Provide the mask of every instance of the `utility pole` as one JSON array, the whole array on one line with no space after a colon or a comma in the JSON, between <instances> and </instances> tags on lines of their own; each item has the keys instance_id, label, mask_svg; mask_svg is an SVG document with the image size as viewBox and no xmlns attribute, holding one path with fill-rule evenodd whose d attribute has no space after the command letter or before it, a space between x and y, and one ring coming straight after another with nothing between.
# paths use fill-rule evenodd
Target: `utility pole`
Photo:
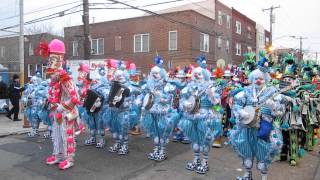
<instances>
[{"instance_id":1,"label":"utility pole","mask_svg":"<svg viewBox=\"0 0 320 180\"><path fill-rule=\"evenodd\" d=\"M23 1L25 0L19 0L19 8L20 24L19 29L20 27L19 38L19 61L20 67L19 65L20 71L20 79L21 85L24 85L24 3ZM28 123L27 119L25 115L23 118L23 128L29 128L30 126L29 121Z\"/></svg>"},{"instance_id":2,"label":"utility pole","mask_svg":"<svg viewBox=\"0 0 320 180\"><path fill-rule=\"evenodd\" d=\"M270 11L270 40L269 45L272 46L272 36L273 38L272 33L272 24L275 23L275 19L273 14L273 10L279 8L280 8L280 6L274 7L273 5L269 8L261 10L264 12L265 11Z\"/></svg>"},{"instance_id":3,"label":"utility pole","mask_svg":"<svg viewBox=\"0 0 320 180\"><path fill-rule=\"evenodd\" d=\"M302 55L302 47L303 43L302 40L304 39L308 39L305 37L299 36L301 37L294 36L290 36L290 37L295 39L299 39L300 43L299 56L300 56L299 59L300 60L302 61L303 57L302 59L303 56Z\"/></svg>"},{"instance_id":4,"label":"utility pole","mask_svg":"<svg viewBox=\"0 0 320 180\"><path fill-rule=\"evenodd\" d=\"M89 18L89 0L83 0L83 18L84 36L84 60L90 60L91 56L91 48L89 36L90 35Z\"/></svg>"},{"instance_id":5,"label":"utility pole","mask_svg":"<svg viewBox=\"0 0 320 180\"><path fill-rule=\"evenodd\" d=\"M19 0L20 19L20 26L19 43L19 57L20 67L19 65L21 75L20 76L22 86L24 83L24 5L23 0Z\"/></svg>"}]
</instances>

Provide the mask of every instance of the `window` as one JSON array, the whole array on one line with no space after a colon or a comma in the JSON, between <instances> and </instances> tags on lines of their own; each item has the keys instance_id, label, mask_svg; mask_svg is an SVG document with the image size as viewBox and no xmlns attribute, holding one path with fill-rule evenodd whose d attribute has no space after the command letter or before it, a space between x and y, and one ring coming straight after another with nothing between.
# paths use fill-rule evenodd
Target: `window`
<instances>
[{"instance_id":1,"label":"window","mask_svg":"<svg viewBox=\"0 0 320 180\"><path fill-rule=\"evenodd\" d=\"M100 39L92 39L91 42L92 55L100 55L104 54L104 39L102 38L98 38Z\"/></svg>"},{"instance_id":2,"label":"window","mask_svg":"<svg viewBox=\"0 0 320 180\"><path fill-rule=\"evenodd\" d=\"M247 47L248 53L252 53L252 47L250 46Z\"/></svg>"},{"instance_id":3,"label":"window","mask_svg":"<svg viewBox=\"0 0 320 180\"><path fill-rule=\"evenodd\" d=\"M29 43L29 56L35 55L34 54L34 48L32 43Z\"/></svg>"},{"instance_id":4,"label":"window","mask_svg":"<svg viewBox=\"0 0 320 180\"><path fill-rule=\"evenodd\" d=\"M241 56L241 44L240 43L236 43L236 55Z\"/></svg>"},{"instance_id":5,"label":"window","mask_svg":"<svg viewBox=\"0 0 320 180\"><path fill-rule=\"evenodd\" d=\"M47 67L46 64L42 64L41 72L42 78L46 79L44 78L46 78L44 73Z\"/></svg>"},{"instance_id":6,"label":"window","mask_svg":"<svg viewBox=\"0 0 320 180\"><path fill-rule=\"evenodd\" d=\"M227 20L226 18L227 24L227 28L230 29L231 27L231 16L227 15Z\"/></svg>"},{"instance_id":7,"label":"window","mask_svg":"<svg viewBox=\"0 0 320 180\"><path fill-rule=\"evenodd\" d=\"M251 27L248 26L247 28L248 30L248 34L247 35L248 39L251 39L252 38L251 33Z\"/></svg>"},{"instance_id":8,"label":"window","mask_svg":"<svg viewBox=\"0 0 320 180\"><path fill-rule=\"evenodd\" d=\"M218 24L221 25L222 25L222 12L220 11L218 11Z\"/></svg>"},{"instance_id":9,"label":"window","mask_svg":"<svg viewBox=\"0 0 320 180\"><path fill-rule=\"evenodd\" d=\"M27 66L28 70L28 77L32 77L35 71L34 66L33 64L28 64L28 68Z\"/></svg>"},{"instance_id":10,"label":"window","mask_svg":"<svg viewBox=\"0 0 320 180\"><path fill-rule=\"evenodd\" d=\"M217 38L217 47L220 48L221 48L222 44L222 38L223 37L219 36Z\"/></svg>"},{"instance_id":11,"label":"window","mask_svg":"<svg viewBox=\"0 0 320 180\"><path fill-rule=\"evenodd\" d=\"M0 57L4 57L5 55L5 48L6 47L2 46L0 48Z\"/></svg>"},{"instance_id":12,"label":"window","mask_svg":"<svg viewBox=\"0 0 320 180\"><path fill-rule=\"evenodd\" d=\"M120 36L115 36L115 51L120 51L121 49L121 41L122 37Z\"/></svg>"},{"instance_id":13,"label":"window","mask_svg":"<svg viewBox=\"0 0 320 180\"><path fill-rule=\"evenodd\" d=\"M200 51L207 52L209 52L209 36L208 34L200 33Z\"/></svg>"},{"instance_id":14,"label":"window","mask_svg":"<svg viewBox=\"0 0 320 180\"><path fill-rule=\"evenodd\" d=\"M236 21L236 33L241 34L241 23L238 21Z\"/></svg>"},{"instance_id":15,"label":"window","mask_svg":"<svg viewBox=\"0 0 320 180\"><path fill-rule=\"evenodd\" d=\"M269 37L266 37L266 39L265 43L268 44L269 44Z\"/></svg>"},{"instance_id":16,"label":"window","mask_svg":"<svg viewBox=\"0 0 320 180\"><path fill-rule=\"evenodd\" d=\"M229 51L230 49L230 44L229 40L226 40L226 51Z\"/></svg>"},{"instance_id":17,"label":"window","mask_svg":"<svg viewBox=\"0 0 320 180\"><path fill-rule=\"evenodd\" d=\"M78 56L79 55L78 52L79 46L79 42L77 41L72 41L72 55L74 56Z\"/></svg>"},{"instance_id":18,"label":"window","mask_svg":"<svg viewBox=\"0 0 320 180\"><path fill-rule=\"evenodd\" d=\"M177 31L169 31L169 50L177 50Z\"/></svg>"},{"instance_id":19,"label":"window","mask_svg":"<svg viewBox=\"0 0 320 180\"><path fill-rule=\"evenodd\" d=\"M134 35L134 52L149 52L149 33L145 34L138 34Z\"/></svg>"}]
</instances>

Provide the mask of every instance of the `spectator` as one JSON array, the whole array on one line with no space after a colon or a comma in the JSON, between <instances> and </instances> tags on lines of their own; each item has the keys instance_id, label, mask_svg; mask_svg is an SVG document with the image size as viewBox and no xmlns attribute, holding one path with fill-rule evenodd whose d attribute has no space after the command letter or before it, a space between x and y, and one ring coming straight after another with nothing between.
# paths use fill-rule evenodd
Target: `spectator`
<instances>
[{"instance_id":1,"label":"spectator","mask_svg":"<svg viewBox=\"0 0 320 180\"><path fill-rule=\"evenodd\" d=\"M6 101L8 98L8 94L7 90L8 90L7 84L3 82L2 77L1 75L0 77L0 109L3 109L7 111L8 113L9 111L9 109Z\"/></svg>"},{"instance_id":2,"label":"spectator","mask_svg":"<svg viewBox=\"0 0 320 180\"><path fill-rule=\"evenodd\" d=\"M19 101L21 97L21 92L25 90L24 89L23 87L20 87L19 76L15 74L13 77L13 80L9 87L8 91L8 95L11 103L13 106L13 107L9 112L7 115L7 116L10 120L13 113L14 114L14 118L13 121L19 121L22 119L18 119L19 109Z\"/></svg>"}]
</instances>

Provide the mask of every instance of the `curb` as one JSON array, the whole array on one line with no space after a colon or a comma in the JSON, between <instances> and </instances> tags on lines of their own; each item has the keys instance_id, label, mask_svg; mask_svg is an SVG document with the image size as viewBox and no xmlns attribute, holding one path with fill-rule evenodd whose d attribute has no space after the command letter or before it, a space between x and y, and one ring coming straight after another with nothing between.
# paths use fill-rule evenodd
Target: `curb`
<instances>
[{"instance_id":1,"label":"curb","mask_svg":"<svg viewBox=\"0 0 320 180\"><path fill-rule=\"evenodd\" d=\"M19 135L26 134L31 131L29 130L22 130L24 131L12 132L4 134L0 134L0 138L1 138L14 135ZM43 132L47 130L46 128L43 128L39 129L39 132Z\"/></svg>"}]
</instances>

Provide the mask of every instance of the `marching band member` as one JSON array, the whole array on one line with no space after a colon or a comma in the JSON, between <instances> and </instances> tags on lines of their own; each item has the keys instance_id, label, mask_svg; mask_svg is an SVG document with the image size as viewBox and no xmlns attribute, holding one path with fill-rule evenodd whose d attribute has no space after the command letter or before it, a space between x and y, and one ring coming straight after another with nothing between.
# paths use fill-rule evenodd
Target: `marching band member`
<instances>
[{"instance_id":1,"label":"marching band member","mask_svg":"<svg viewBox=\"0 0 320 180\"><path fill-rule=\"evenodd\" d=\"M86 93L86 99L84 99L84 106L86 109L83 114L83 117L87 125L90 130L90 138L86 140L85 141L85 145L95 145L97 149L98 148L103 148L105 145L105 122L103 116L104 112L108 111L108 102L107 104L108 97L110 90L110 84L106 77L106 72L104 67L101 67L98 69L98 73L100 77L98 81L94 84L90 86ZM97 139L97 134L99 137L98 142Z\"/></svg>"},{"instance_id":2,"label":"marching band member","mask_svg":"<svg viewBox=\"0 0 320 180\"><path fill-rule=\"evenodd\" d=\"M275 109L276 106L273 100L269 100L277 91L277 89L273 87L266 87L270 80L270 77L268 73L268 60L264 57L257 63L259 68L251 72L249 76L249 81L251 84L235 95L234 100L233 110L236 120L236 124L230 135L230 141L236 152L239 154L243 161L243 165L246 171L243 177L238 177L237 180L252 180L252 169L254 158L257 160L257 168L261 171L262 180L267 180L268 167L271 163L274 157L280 152L282 144L282 138L281 131L273 125L273 120L279 111Z\"/></svg>"},{"instance_id":3,"label":"marching band member","mask_svg":"<svg viewBox=\"0 0 320 180\"><path fill-rule=\"evenodd\" d=\"M114 72L114 76L109 96L108 98L109 110L104 116L105 117L107 126L110 128L110 131L115 142L109 149L109 152L116 152L120 155L124 155L128 154L129 150L128 143L128 133L130 129L130 120L132 111L130 111L132 107L133 101L134 100L132 97L136 96L139 92L138 88L135 87L130 84L129 74L126 70L127 65L120 61L119 64L119 68Z\"/></svg>"},{"instance_id":4,"label":"marching band member","mask_svg":"<svg viewBox=\"0 0 320 180\"><path fill-rule=\"evenodd\" d=\"M50 117L53 118L53 132L52 136L53 140L53 151L52 156L47 157L46 164L51 165L59 163L59 168L63 170L72 167L74 164L74 160L76 145L74 137L75 129L75 123L78 117L78 112L76 106L79 102L77 92L74 84L71 77L67 73L62 67L64 62L65 47L63 42L57 39L53 39L50 43L46 49L44 44L40 45L43 49L48 51L49 55L49 60L47 72L50 76L51 81L50 83L49 96L48 100L50 104Z\"/></svg>"},{"instance_id":5,"label":"marching band member","mask_svg":"<svg viewBox=\"0 0 320 180\"><path fill-rule=\"evenodd\" d=\"M151 135L152 139L153 137L154 148L153 152L149 153L148 156L149 160L162 161L167 158L166 150L166 146L172 133L174 125L174 121L171 116L171 108L172 94L175 90L175 87L169 83L166 83L167 79L167 74L163 66L163 59L159 56L155 56L155 63L157 65L152 68L146 83L142 88L143 92L146 94L144 98L143 103L141 119L141 125L144 130Z\"/></svg>"},{"instance_id":6,"label":"marching band member","mask_svg":"<svg viewBox=\"0 0 320 180\"><path fill-rule=\"evenodd\" d=\"M191 140L192 144L192 149L194 153L194 160L187 163L186 168L187 169L201 174L205 174L209 169L208 161L209 151L213 141L216 137L220 136L222 132L222 127L221 122L222 116L222 112L214 110L213 106L220 106L220 95L217 87L211 86L213 82L210 82L210 72L205 68L206 66L205 58L198 58L198 63L200 67L195 68L192 73L192 79L187 85L181 92L180 108L183 110L183 114L182 118L179 123L178 127L181 128L185 135ZM202 162L200 158L200 153L202 153L203 157Z\"/></svg>"},{"instance_id":7,"label":"marching band member","mask_svg":"<svg viewBox=\"0 0 320 180\"><path fill-rule=\"evenodd\" d=\"M39 135L38 132L39 127L41 120L38 115L38 113L40 109L39 102L41 102L41 97L37 96L36 94L39 83L40 85L41 79L36 75L35 75L30 79L30 83L27 85L27 89L24 92L24 97L23 95L22 100L25 106L25 114L27 117L27 118L31 125L32 129L27 135L30 137L34 137Z\"/></svg>"},{"instance_id":8,"label":"marching band member","mask_svg":"<svg viewBox=\"0 0 320 180\"><path fill-rule=\"evenodd\" d=\"M185 136L182 130L178 128L178 124L182 116L182 112L179 108L180 94L182 89L187 85L186 78L186 74L184 69L177 69L177 72L175 73L175 77L174 81L170 82L176 86L176 91L175 91L172 105L175 112L174 120L174 127L176 130L175 134L172 139L173 142L180 142L184 144L189 144L192 142L187 138L189 137Z\"/></svg>"},{"instance_id":9,"label":"marching band member","mask_svg":"<svg viewBox=\"0 0 320 180\"><path fill-rule=\"evenodd\" d=\"M85 109L83 105L84 103L85 97L86 99L88 89L90 88L91 82L90 77L89 79L90 68L88 64L85 64L81 63L80 65L79 63L78 73L78 77L77 79L78 81L76 85L78 87L78 91L80 102L80 104L76 107L78 107L79 115L79 119L78 117L79 122L77 122L78 127L79 131L78 133L79 133L83 132L85 128L84 125L84 121L83 117L85 112ZM67 71L68 73L68 70Z\"/></svg>"}]
</instances>

